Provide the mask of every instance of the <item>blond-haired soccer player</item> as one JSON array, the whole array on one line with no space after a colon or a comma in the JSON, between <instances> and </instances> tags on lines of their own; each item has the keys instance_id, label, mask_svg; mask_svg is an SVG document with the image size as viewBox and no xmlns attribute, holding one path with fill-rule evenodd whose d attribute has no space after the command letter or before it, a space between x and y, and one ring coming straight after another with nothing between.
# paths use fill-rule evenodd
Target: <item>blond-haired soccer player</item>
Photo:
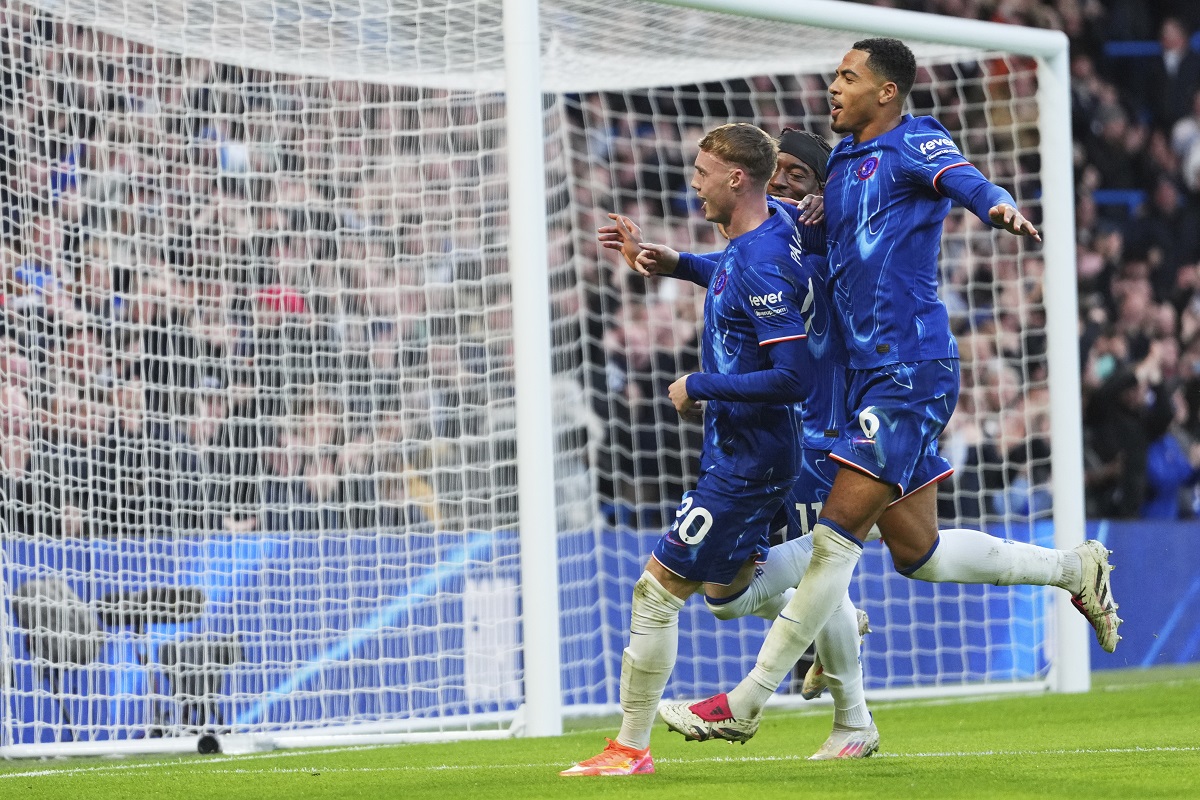
<instances>
[{"instance_id":1,"label":"blond-haired soccer player","mask_svg":"<svg viewBox=\"0 0 1200 800\"><path fill-rule=\"evenodd\" d=\"M807 348L803 371L806 389L802 415L803 442L801 471L774 526L786 530L785 542L773 546L744 592L723 599L707 598L708 608L720 619L731 619L751 614L773 620L786 605L811 562L812 536L808 536L831 489L838 465L829 455L844 420L846 357L834 324L827 284L828 274L824 228L811 201L823 194L830 144L811 132L787 128L780 135L776 173L767 186L772 197L795 201L806 208L804 223L793 232L792 251L798 255L795 277L802 289ZM848 595L816 637L816 651L805 674L801 695L810 700L829 689L834 701L834 731L811 758L815 760L868 757L878 750L880 735L866 704L860 654L862 635L868 629L866 615L854 607ZM679 259L718 258L720 253L698 256L680 254L660 245L642 244L639 230L628 218L610 215L616 224L600 228L600 240L605 247L620 250L630 265L645 251L657 263L672 269ZM736 738L739 731L724 731L719 721L687 726L687 719L677 720L663 717L674 729L684 728L691 739Z\"/></svg>"},{"instance_id":2,"label":"blond-haired soccer player","mask_svg":"<svg viewBox=\"0 0 1200 800\"><path fill-rule=\"evenodd\" d=\"M789 246L795 224L785 212L769 207L765 187L776 171L777 142L756 126L740 123L717 127L701 139L692 182L707 220L723 225L730 242L717 260L683 259L669 269L656 262L636 262L639 272L690 280L706 288L701 353L702 372L682 376L669 387L669 396L680 414L696 414L698 401L706 401L700 477L695 488L684 495L671 528L662 536L634 589L629 645L623 653L620 690L623 719L620 731L602 752L561 772L565 776L628 775L654 772L649 746L651 726L678 653L678 613L689 596L703 589L707 597L718 602L744 592L754 578L757 563L767 552L770 529L800 470L805 333L801 307L804 298L792 274L797 264Z\"/></svg>"}]
</instances>

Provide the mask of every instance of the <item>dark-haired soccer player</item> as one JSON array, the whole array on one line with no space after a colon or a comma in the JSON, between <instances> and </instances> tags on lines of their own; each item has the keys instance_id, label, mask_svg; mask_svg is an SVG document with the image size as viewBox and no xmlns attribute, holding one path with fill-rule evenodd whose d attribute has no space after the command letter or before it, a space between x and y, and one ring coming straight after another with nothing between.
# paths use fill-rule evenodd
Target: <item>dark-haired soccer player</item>
<instances>
[{"instance_id":1,"label":"dark-haired soccer player","mask_svg":"<svg viewBox=\"0 0 1200 800\"><path fill-rule=\"evenodd\" d=\"M707 287L701 344L702 372L679 377L668 389L678 413L695 414L698 399L707 401L700 475L695 489L685 493L672 526L659 541L634 589L629 645L623 653L620 694L623 717L620 733L602 752L560 773L565 776L644 774L654 771L649 745L651 725L678 653L678 614L686 599L702 588L707 596L718 600L741 594L754 577L756 563L766 553L770 526L799 473L803 384L801 370L805 349L800 288L792 276L794 261L789 244L795 225L788 214L768 206L765 186L776 170L776 141L755 126L742 123L720 126L701 139L692 183L708 220L723 225L731 240L718 261L681 262L668 274Z\"/></svg>"},{"instance_id":2,"label":"dark-haired soccer player","mask_svg":"<svg viewBox=\"0 0 1200 800\"><path fill-rule=\"evenodd\" d=\"M766 637L754 670L732 691L695 704L664 706L664 718L677 717L684 723L674 727L686 736L695 725L715 725L740 742L756 731L764 704L840 602L858 562L868 530L876 522L898 570L907 577L935 582L1048 585L1065 589L1093 627L1103 650L1114 651L1119 623L1110 589L1108 551L1094 540L1067 551L1002 540L974 530L937 531L936 483L951 473L950 465L937 452L937 439L953 412L959 389L958 354L945 307L937 296L937 262L942 224L953 199L996 227L1040 239L1035 227L1018 212L1010 194L990 183L962 157L948 132L932 118L903 115L903 103L916 77L914 54L899 40L881 38L858 41L842 60L830 89L832 130L848 135L830 155L825 200L834 305L849 355L847 422L832 455L842 464L813 533L814 550L811 567Z\"/></svg>"}]
</instances>

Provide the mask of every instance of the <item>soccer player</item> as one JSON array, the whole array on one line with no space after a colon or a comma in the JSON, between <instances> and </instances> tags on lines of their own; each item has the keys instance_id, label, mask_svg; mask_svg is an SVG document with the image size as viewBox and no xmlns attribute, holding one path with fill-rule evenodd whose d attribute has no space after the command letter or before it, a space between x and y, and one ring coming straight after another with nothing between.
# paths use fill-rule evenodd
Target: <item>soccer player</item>
<instances>
[{"instance_id":1,"label":"soccer player","mask_svg":"<svg viewBox=\"0 0 1200 800\"><path fill-rule=\"evenodd\" d=\"M654 771L649 745L651 725L678 653L678 614L686 599L701 589L716 602L740 594L753 580L757 562L766 553L769 530L799 472L805 344L800 289L792 275L795 263L788 244L795 224L787 213L768 207L766 185L776 170L776 141L755 126L741 123L717 127L700 140L692 183L707 220L723 225L731 240L718 261L681 262L668 274L706 287L701 354L703 372L682 376L669 386L669 395L679 414L696 414L698 400L706 401L700 477L695 488L684 495L671 528L662 536L634 589L629 645L623 653L620 694L623 717L620 732L601 753L561 772L564 776L645 774Z\"/></svg>"},{"instance_id":2,"label":"soccer player","mask_svg":"<svg viewBox=\"0 0 1200 800\"><path fill-rule=\"evenodd\" d=\"M903 115L903 103L915 80L916 64L912 52L897 39L877 38L857 41L841 62L830 88L832 130L848 135L831 152L825 196L833 301L849 357L846 424L831 454L841 465L814 531L812 564L791 600L772 625L752 672L730 692L693 705L665 704L661 715L681 733L708 724L742 742L756 731L764 705L842 599L857 564L869 528L877 523L899 573L911 578L934 582L1048 585L1063 588L1092 625L1103 649L1112 653L1119 639L1117 607L1111 596L1109 552L1092 540L1070 550L1057 550L1002 540L974 530L937 530L936 485L952 468L937 452L937 440L955 407L959 388L958 354L945 307L937 297L937 259L942 223L954 199L997 228L1041 240L1035 227L1018 212L1010 194L990 183L962 157L947 131L932 118Z\"/></svg>"},{"instance_id":3,"label":"soccer player","mask_svg":"<svg viewBox=\"0 0 1200 800\"><path fill-rule=\"evenodd\" d=\"M744 592L723 600L708 598L707 606L720 619L731 619L751 614L773 620L791 597L792 588L800 582L811 560L812 538L807 536L832 485L838 465L828 456L844 416L845 356L833 325L828 290L823 226L804 226L794 232L792 245L800 255L794 274L801 288L807 343L803 371L805 388L801 474L771 528L787 530L785 543L773 546ZM879 746L879 733L866 706L860 657L861 636L867 629L865 614L857 611L848 596L816 637L817 655L806 672L801 695L810 700L829 688L835 704L833 733L811 759L859 758L871 755ZM780 137L776 172L767 187L772 196L800 202L822 194L830 146L824 139L806 131L785 129ZM656 270L674 270L680 260L717 259L720 253L702 255L680 254L664 246L641 243L640 230L627 218L611 214L615 224L599 229L600 240L605 247L620 251L632 268L644 250L648 251L644 260ZM689 738L700 740L715 737L711 725L692 729Z\"/></svg>"}]
</instances>

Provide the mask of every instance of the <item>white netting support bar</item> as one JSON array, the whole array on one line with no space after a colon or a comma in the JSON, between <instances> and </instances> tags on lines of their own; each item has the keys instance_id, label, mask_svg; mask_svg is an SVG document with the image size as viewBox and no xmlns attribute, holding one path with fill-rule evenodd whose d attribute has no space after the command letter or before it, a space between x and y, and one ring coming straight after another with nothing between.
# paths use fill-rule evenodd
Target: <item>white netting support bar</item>
<instances>
[{"instance_id":1,"label":"white netting support bar","mask_svg":"<svg viewBox=\"0 0 1200 800\"><path fill-rule=\"evenodd\" d=\"M399 0L294 0L272 3L268 9L243 10L244 0L152 0L134 5L116 0L35 0L33 5L99 30L194 57L241 64L253 68L351 80L477 91L501 91L505 85L500 5L492 0ZM784 29L773 20L805 24L806 3L767 2L758 4L718 3L687 9L687 3L629 2L616 19L606 7L561 0L541 0L540 6L544 91L573 92L637 87L653 74L656 85L702 82L779 71L797 72L833 66L855 38L853 22L866 27L872 11L814 2L813 7L836 6L846 9L845 26L821 29L831 19L828 11L813 18L807 29ZM916 50L922 58L952 58L990 47L914 33ZM695 43L707 40L737 42L739 46L698 51ZM650 51L643 45L646 31L654 31L657 45ZM797 33L806 34L803 47L797 47Z\"/></svg>"},{"instance_id":2,"label":"white netting support bar","mask_svg":"<svg viewBox=\"0 0 1200 800\"><path fill-rule=\"evenodd\" d=\"M521 526L526 720L526 733L531 736L559 735L562 731L562 702L559 627L559 595L553 428L544 422L552 417L552 367L546 203L546 180L541 68L538 46L539 18L537 0L504 0L504 16L507 74L508 179L510 208L509 262L513 270L513 303L521 312L514 319L514 340Z\"/></svg>"},{"instance_id":3,"label":"white netting support bar","mask_svg":"<svg viewBox=\"0 0 1200 800\"><path fill-rule=\"evenodd\" d=\"M1066 36L1060 32L874 6L844 3L833 0L807 0L802 4L791 3L786 0L736 0L735 4L723 0L651 0L666 5L718 12L742 14L760 19L794 23L851 32L895 37L910 42L936 43L963 50L973 49L1006 52L1043 57L1057 56L1066 50Z\"/></svg>"}]
</instances>

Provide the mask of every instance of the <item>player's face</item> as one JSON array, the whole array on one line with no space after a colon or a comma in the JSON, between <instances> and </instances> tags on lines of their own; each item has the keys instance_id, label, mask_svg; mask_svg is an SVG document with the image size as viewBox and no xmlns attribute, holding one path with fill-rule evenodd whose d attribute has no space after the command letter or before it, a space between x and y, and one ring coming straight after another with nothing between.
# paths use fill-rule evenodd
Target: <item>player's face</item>
<instances>
[{"instance_id":1,"label":"player's face","mask_svg":"<svg viewBox=\"0 0 1200 800\"><path fill-rule=\"evenodd\" d=\"M845 134L857 134L870 124L881 109L880 92L885 82L866 65L869 55L866 51L852 50L845 55L837 70L835 78L829 87L831 110L831 127L834 132Z\"/></svg>"},{"instance_id":2,"label":"player's face","mask_svg":"<svg viewBox=\"0 0 1200 800\"><path fill-rule=\"evenodd\" d=\"M816 175L811 167L792 154L780 152L777 159L777 170L768 185L768 192L773 196L797 200L802 200L807 194L821 194L821 188Z\"/></svg>"},{"instance_id":3,"label":"player's face","mask_svg":"<svg viewBox=\"0 0 1200 800\"><path fill-rule=\"evenodd\" d=\"M731 219L736 197L732 189L732 177L737 168L707 152L699 151L694 163L694 174L691 185L703 203L702 208L706 220L719 224L728 224Z\"/></svg>"}]
</instances>

